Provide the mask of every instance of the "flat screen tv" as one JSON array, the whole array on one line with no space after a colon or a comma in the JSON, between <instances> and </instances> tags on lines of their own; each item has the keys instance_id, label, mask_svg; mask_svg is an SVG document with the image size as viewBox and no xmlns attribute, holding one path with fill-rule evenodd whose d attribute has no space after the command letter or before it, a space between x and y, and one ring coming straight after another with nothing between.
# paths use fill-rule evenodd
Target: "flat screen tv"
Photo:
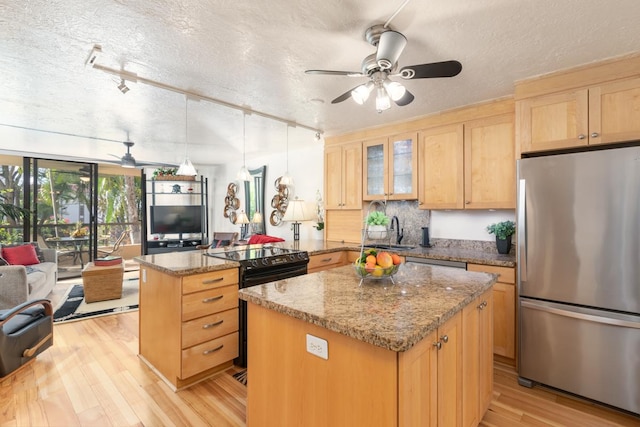
<instances>
[{"instance_id":1,"label":"flat screen tv","mask_svg":"<svg viewBox=\"0 0 640 427\"><path fill-rule=\"evenodd\" d=\"M196 205L177 206L171 205L158 205L150 207L150 232L153 234L175 234L198 233L202 233L202 206Z\"/></svg>"}]
</instances>

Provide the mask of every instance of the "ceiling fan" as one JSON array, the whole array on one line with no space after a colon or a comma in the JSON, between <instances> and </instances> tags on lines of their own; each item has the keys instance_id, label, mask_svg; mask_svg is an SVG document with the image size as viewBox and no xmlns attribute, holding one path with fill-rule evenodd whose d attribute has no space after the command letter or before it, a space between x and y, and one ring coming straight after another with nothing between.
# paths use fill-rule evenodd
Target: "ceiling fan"
<instances>
[{"instance_id":1,"label":"ceiling fan","mask_svg":"<svg viewBox=\"0 0 640 427\"><path fill-rule=\"evenodd\" d=\"M114 154L110 154L110 155L119 159L119 162L112 162L118 164L122 167L127 168L132 168L150 166L168 166L164 163L144 162L146 163L137 162L130 152L131 147L135 145L133 141L128 140L122 142L126 148L126 153L121 157Z\"/></svg>"},{"instance_id":2,"label":"ceiling fan","mask_svg":"<svg viewBox=\"0 0 640 427\"><path fill-rule=\"evenodd\" d=\"M399 106L404 106L409 104L414 100L414 96L400 82L394 81L389 77L399 77L406 80L429 78L452 77L458 75L462 69L461 63L455 60L414 65L402 67L398 72L398 60L407 43L406 37L402 34L389 28L387 24L374 25L366 30L365 39L376 48L376 52L364 58L360 71L305 70L306 74L331 75L336 75L352 77L368 77L369 81L354 88L333 99L332 104L340 103L351 97L357 104L364 104L373 90L376 89L376 109L379 113L391 107L391 99Z\"/></svg>"}]
</instances>

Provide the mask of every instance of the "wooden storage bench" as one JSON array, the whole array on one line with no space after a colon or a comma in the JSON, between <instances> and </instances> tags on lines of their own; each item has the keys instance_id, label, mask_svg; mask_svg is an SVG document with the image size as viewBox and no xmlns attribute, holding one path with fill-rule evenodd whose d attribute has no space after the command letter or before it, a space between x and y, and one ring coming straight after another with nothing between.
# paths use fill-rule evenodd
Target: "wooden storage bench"
<instances>
[{"instance_id":1,"label":"wooden storage bench","mask_svg":"<svg viewBox=\"0 0 640 427\"><path fill-rule=\"evenodd\" d=\"M114 299L118 299L122 297L122 289L124 268L122 263L116 265L101 267L95 266L93 262L89 262L82 272L82 277L84 289L85 301L88 303Z\"/></svg>"}]
</instances>

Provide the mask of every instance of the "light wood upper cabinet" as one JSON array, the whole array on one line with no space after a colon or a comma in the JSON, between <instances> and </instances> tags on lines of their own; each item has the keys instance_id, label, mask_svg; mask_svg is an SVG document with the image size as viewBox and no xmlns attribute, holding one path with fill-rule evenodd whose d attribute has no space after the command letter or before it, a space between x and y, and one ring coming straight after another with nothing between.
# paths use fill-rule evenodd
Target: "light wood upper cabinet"
<instances>
[{"instance_id":1,"label":"light wood upper cabinet","mask_svg":"<svg viewBox=\"0 0 640 427\"><path fill-rule=\"evenodd\" d=\"M512 113L453 125L420 131L419 158L419 207L423 209L515 209L516 178L515 171L514 117Z\"/></svg>"},{"instance_id":2,"label":"light wood upper cabinet","mask_svg":"<svg viewBox=\"0 0 640 427\"><path fill-rule=\"evenodd\" d=\"M404 200L417 198L417 133L413 132L387 138L365 141L363 145L363 188L364 200Z\"/></svg>"},{"instance_id":3,"label":"light wood upper cabinet","mask_svg":"<svg viewBox=\"0 0 640 427\"><path fill-rule=\"evenodd\" d=\"M325 188L325 209L362 209L362 144L359 142L341 145L329 146L325 147L325 162L324 166Z\"/></svg>"},{"instance_id":4,"label":"light wood upper cabinet","mask_svg":"<svg viewBox=\"0 0 640 427\"><path fill-rule=\"evenodd\" d=\"M462 124L440 127L420 132L420 140L418 149L419 177L419 207L425 209L461 209L465 206L463 202L464 194L464 128Z\"/></svg>"},{"instance_id":5,"label":"light wood upper cabinet","mask_svg":"<svg viewBox=\"0 0 640 427\"><path fill-rule=\"evenodd\" d=\"M508 114L469 122L464 124L464 158L465 166L464 181L464 201L466 209L486 209L493 208L514 209L516 194L516 176L514 118L513 114Z\"/></svg>"},{"instance_id":6,"label":"light wood upper cabinet","mask_svg":"<svg viewBox=\"0 0 640 427\"><path fill-rule=\"evenodd\" d=\"M591 145L629 141L640 139L640 79L628 79L582 89L524 99L516 103L517 120L518 126L517 135L521 153L563 149Z\"/></svg>"}]
</instances>

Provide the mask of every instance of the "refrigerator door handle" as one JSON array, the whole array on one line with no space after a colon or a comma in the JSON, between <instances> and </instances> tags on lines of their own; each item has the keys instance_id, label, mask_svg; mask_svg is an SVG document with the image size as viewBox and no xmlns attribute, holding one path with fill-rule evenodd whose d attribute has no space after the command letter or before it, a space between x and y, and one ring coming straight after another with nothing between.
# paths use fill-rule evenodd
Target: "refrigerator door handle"
<instances>
[{"instance_id":1,"label":"refrigerator door handle","mask_svg":"<svg viewBox=\"0 0 640 427\"><path fill-rule=\"evenodd\" d=\"M521 307L547 312L558 315L592 322L636 329L640 329L640 321L634 320L634 317L621 314L611 314L616 317L606 317L594 314L590 314L585 312L574 311L556 307L556 304L539 301L522 300L520 301Z\"/></svg>"},{"instance_id":2,"label":"refrigerator door handle","mask_svg":"<svg viewBox=\"0 0 640 427\"><path fill-rule=\"evenodd\" d=\"M518 204L518 210L517 227L518 231L517 236L519 257L518 258L518 263L520 267L519 276L521 282L527 282L527 257L526 234L526 183L525 179L519 179Z\"/></svg>"}]
</instances>

